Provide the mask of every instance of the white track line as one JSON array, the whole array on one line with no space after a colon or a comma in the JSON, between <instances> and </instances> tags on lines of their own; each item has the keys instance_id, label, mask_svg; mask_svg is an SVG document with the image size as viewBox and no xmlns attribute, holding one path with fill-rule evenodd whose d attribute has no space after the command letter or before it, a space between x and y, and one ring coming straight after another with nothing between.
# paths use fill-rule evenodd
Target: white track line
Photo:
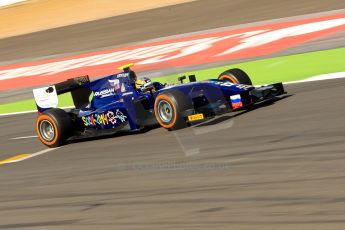
<instances>
[{"instance_id":1,"label":"white track line","mask_svg":"<svg viewBox=\"0 0 345 230\"><path fill-rule=\"evenodd\" d=\"M28 156L15 160L14 160L9 163L14 163L26 160L40 155L44 154L48 152L50 152L59 148L59 147L55 148L51 148L47 149L31 154L28 155Z\"/></svg>"},{"instance_id":2,"label":"white track line","mask_svg":"<svg viewBox=\"0 0 345 230\"><path fill-rule=\"evenodd\" d=\"M37 138L37 136L35 135L33 136L27 136L19 137L11 138L11 140L15 140L24 139L33 138Z\"/></svg>"},{"instance_id":3,"label":"white track line","mask_svg":"<svg viewBox=\"0 0 345 230\"><path fill-rule=\"evenodd\" d=\"M10 116L14 115L18 115L32 113L37 113L37 110L28 110L30 111L16 112L12 113L8 113L0 114L0 117ZM75 107L73 106L67 106L65 107L60 107L58 108L65 109L70 109Z\"/></svg>"},{"instance_id":4,"label":"white track line","mask_svg":"<svg viewBox=\"0 0 345 230\"><path fill-rule=\"evenodd\" d=\"M326 74L314 76L306 79L297 81L286 82L283 84L291 84L302 83L309 82L320 81L336 79L345 78L345 72L338 72L334 73Z\"/></svg>"},{"instance_id":5,"label":"white track line","mask_svg":"<svg viewBox=\"0 0 345 230\"><path fill-rule=\"evenodd\" d=\"M9 116L16 115L25 114L37 112L37 110L28 110L30 111L16 112L12 113L8 113L0 114L0 117L5 116Z\"/></svg>"},{"instance_id":6,"label":"white track line","mask_svg":"<svg viewBox=\"0 0 345 230\"><path fill-rule=\"evenodd\" d=\"M57 149L59 148L49 148L35 153L23 154L19 154L8 158L0 161L0 165L10 164L26 160L52 151Z\"/></svg>"}]
</instances>

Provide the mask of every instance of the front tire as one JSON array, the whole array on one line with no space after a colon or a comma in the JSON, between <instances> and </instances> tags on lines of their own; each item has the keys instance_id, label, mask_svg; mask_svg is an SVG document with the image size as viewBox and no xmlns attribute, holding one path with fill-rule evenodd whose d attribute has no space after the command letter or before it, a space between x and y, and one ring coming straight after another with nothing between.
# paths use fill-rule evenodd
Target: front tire
<instances>
[{"instance_id":1,"label":"front tire","mask_svg":"<svg viewBox=\"0 0 345 230\"><path fill-rule=\"evenodd\" d=\"M187 126L184 116L185 111L192 108L191 102L188 99L182 92L176 91L170 90L172 91L166 91L158 95L155 100L154 110L156 119L159 124L164 128L170 130L175 130L183 128Z\"/></svg>"},{"instance_id":2,"label":"front tire","mask_svg":"<svg viewBox=\"0 0 345 230\"><path fill-rule=\"evenodd\" d=\"M249 76L243 70L236 68L232 69L230 69L226 71L225 71L219 75L218 80L227 81L231 82L232 83L237 84L252 85L252 82Z\"/></svg>"},{"instance_id":3,"label":"front tire","mask_svg":"<svg viewBox=\"0 0 345 230\"><path fill-rule=\"evenodd\" d=\"M50 109L45 111L37 118L36 125L36 132L41 142L45 145L49 147L57 147L62 145L66 143L67 138L71 136L72 126L72 122L71 118L64 110L60 109Z\"/></svg>"}]
</instances>

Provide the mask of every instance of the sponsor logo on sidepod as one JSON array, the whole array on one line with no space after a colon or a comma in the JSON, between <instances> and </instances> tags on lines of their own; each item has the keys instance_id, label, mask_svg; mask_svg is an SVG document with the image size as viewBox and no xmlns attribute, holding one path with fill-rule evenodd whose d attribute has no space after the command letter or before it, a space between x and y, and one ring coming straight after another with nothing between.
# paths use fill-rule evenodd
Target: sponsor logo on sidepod
<instances>
[{"instance_id":1,"label":"sponsor logo on sidepod","mask_svg":"<svg viewBox=\"0 0 345 230\"><path fill-rule=\"evenodd\" d=\"M99 96L101 98L103 98L114 95L115 89L113 88L109 88L111 89L107 89L100 91L95 92L94 96L98 97Z\"/></svg>"}]
</instances>

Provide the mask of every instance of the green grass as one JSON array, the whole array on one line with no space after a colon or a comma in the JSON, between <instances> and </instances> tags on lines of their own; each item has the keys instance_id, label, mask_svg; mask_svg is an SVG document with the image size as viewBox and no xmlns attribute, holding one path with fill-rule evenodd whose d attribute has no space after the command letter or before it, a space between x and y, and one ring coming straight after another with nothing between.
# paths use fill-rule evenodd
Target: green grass
<instances>
[{"instance_id":1,"label":"green grass","mask_svg":"<svg viewBox=\"0 0 345 230\"><path fill-rule=\"evenodd\" d=\"M204 80L217 77L221 72L231 68L239 68L248 73L253 83L257 85L279 82L285 82L298 80L302 80L315 75L345 71L345 48L344 48L300 54L273 58L224 66L196 71L179 74L170 75L165 77L159 77L154 79L163 82L177 82L177 77L183 75L196 74L197 80Z\"/></svg>"},{"instance_id":2,"label":"green grass","mask_svg":"<svg viewBox=\"0 0 345 230\"><path fill-rule=\"evenodd\" d=\"M34 99L26 99L28 100L24 100L0 105L0 114L16 112L21 112L26 111L37 110L36 105ZM59 100L59 107L64 107L73 105L72 97L71 97L70 93L66 93L58 96Z\"/></svg>"},{"instance_id":3,"label":"green grass","mask_svg":"<svg viewBox=\"0 0 345 230\"><path fill-rule=\"evenodd\" d=\"M154 78L155 81L174 83L177 83L177 77L183 75L195 74L198 80L203 80L217 77L222 72L231 68L241 68L251 77L253 84L265 84L277 82L285 82L289 81L302 80L315 75L337 72L341 72L345 71L345 47L337 49L300 54L288 56L272 58L249 62L201 70L171 75L163 77ZM0 105L0 114L33 110L37 109L33 99L21 101ZM73 104L70 94L68 94L59 96L59 107L70 106Z\"/></svg>"}]
</instances>

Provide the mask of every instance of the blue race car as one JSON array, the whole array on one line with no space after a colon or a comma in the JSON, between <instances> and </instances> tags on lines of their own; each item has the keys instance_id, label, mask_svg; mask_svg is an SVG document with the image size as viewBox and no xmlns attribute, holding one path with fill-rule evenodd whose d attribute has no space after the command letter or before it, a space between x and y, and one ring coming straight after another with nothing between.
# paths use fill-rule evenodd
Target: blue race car
<instances>
[{"instance_id":1,"label":"blue race car","mask_svg":"<svg viewBox=\"0 0 345 230\"><path fill-rule=\"evenodd\" d=\"M196 81L195 75L188 76L190 83L183 83L185 76L179 77L180 84L166 85L146 79L138 80L135 72L131 70L132 64L121 67L122 72L104 77L91 82L87 76L77 77L54 85L33 90L34 95L39 114L36 123L36 132L42 143L49 147L56 147L64 144L74 139L110 134L123 130L132 131L137 131L147 127L151 127L158 124L168 130L174 130L183 128L196 122L202 122L221 114L238 110L246 110L265 101L273 101L279 99L285 92L282 83L256 87L252 86L252 82L246 73L239 69L230 69L220 74L218 78L204 81ZM71 109L63 110L58 108L58 94L71 93L75 107Z\"/></svg>"}]
</instances>

